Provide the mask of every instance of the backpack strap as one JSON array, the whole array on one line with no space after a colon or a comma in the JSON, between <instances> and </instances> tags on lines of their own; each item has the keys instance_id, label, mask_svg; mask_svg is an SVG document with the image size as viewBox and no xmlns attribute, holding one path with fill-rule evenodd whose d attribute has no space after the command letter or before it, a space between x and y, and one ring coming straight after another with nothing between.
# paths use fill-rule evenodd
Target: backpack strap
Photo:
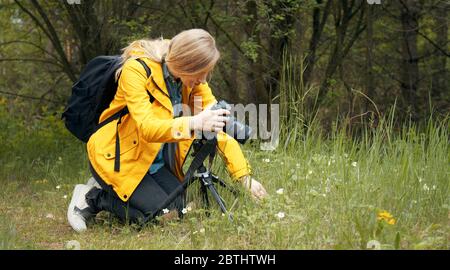
<instances>
[{"instance_id":1,"label":"backpack strap","mask_svg":"<svg viewBox=\"0 0 450 270\"><path fill-rule=\"evenodd\" d=\"M120 140L119 133L118 129L121 122L122 117L129 113L127 106L124 107L124 108L117 113L110 117L111 118L115 119L119 119L117 123L116 130L115 154L114 169L114 171L119 172L120 170ZM150 69L142 59L136 59L144 68L146 72L147 78L151 76L151 71ZM150 97L150 101L152 97L150 94L148 90L147 92ZM109 120L109 122L113 120L111 119L110 121L108 117L108 119L103 122L105 122Z\"/></svg>"},{"instance_id":2,"label":"backpack strap","mask_svg":"<svg viewBox=\"0 0 450 270\"><path fill-rule=\"evenodd\" d=\"M114 120L119 118L120 117L129 113L127 106L126 105L123 109L117 112L102 122L97 125L94 131L95 132L107 124Z\"/></svg>"},{"instance_id":3,"label":"backpack strap","mask_svg":"<svg viewBox=\"0 0 450 270\"><path fill-rule=\"evenodd\" d=\"M147 78L150 77L151 73L151 71L150 69L147 65L142 59L138 58L139 59L136 59L144 68L146 72L147 76ZM150 103L154 103L152 102L156 99L150 94L150 92L146 89L148 96L149 94L150 99Z\"/></svg>"},{"instance_id":4,"label":"backpack strap","mask_svg":"<svg viewBox=\"0 0 450 270\"><path fill-rule=\"evenodd\" d=\"M126 106L125 108L121 110L119 116L118 121L116 127L116 133L115 150L115 154L114 171L119 172L120 170L120 140L118 128L121 123L122 117L128 113L128 109Z\"/></svg>"},{"instance_id":5,"label":"backpack strap","mask_svg":"<svg viewBox=\"0 0 450 270\"><path fill-rule=\"evenodd\" d=\"M95 132L102 127L114 120L129 113L127 106L126 105L123 109L117 112L102 122L97 125L94 131ZM151 75L151 71L150 69L142 59L136 59L144 68L146 72L147 76L147 78ZM147 92L151 99L154 99L151 95L147 89Z\"/></svg>"},{"instance_id":6,"label":"backpack strap","mask_svg":"<svg viewBox=\"0 0 450 270\"><path fill-rule=\"evenodd\" d=\"M98 124L95 128L93 133L114 120L118 119L118 121L116 127L116 133L115 152L114 171L119 172L120 170L120 139L118 129L121 122L123 116L127 115L129 112L127 105L124 108L109 117L105 120ZM151 75L151 71L150 69L142 59L136 59L144 68L146 72L147 78ZM151 95L147 89L147 92L150 97L150 101L152 101L152 97L154 99Z\"/></svg>"},{"instance_id":7,"label":"backpack strap","mask_svg":"<svg viewBox=\"0 0 450 270\"><path fill-rule=\"evenodd\" d=\"M147 78L150 77L151 73L151 70L150 69L142 59L138 58L139 59L136 59L144 68L146 72L147 76Z\"/></svg>"}]
</instances>

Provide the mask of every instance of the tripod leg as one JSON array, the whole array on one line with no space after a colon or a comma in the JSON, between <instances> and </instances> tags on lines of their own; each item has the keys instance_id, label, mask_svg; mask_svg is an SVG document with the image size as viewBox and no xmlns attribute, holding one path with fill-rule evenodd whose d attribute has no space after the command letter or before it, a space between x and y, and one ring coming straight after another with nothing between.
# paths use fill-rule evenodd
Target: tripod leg
<instances>
[{"instance_id":1,"label":"tripod leg","mask_svg":"<svg viewBox=\"0 0 450 270\"><path fill-rule=\"evenodd\" d=\"M217 177L213 177L211 173L206 173L202 175L201 175L199 179L201 180L201 188L203 197L205 204L207 201L207 205L209 208L209 203L207 191L209 189L210 192L213 197L220 207L223 214L227 214L230 221L233 222L233 218L231 214L227 211L224 200L221 197L218 193L213 183L213 179L218 182Z\"/></svg>"},{"instance_id":2,"label":"tripod leg","mask_svg":"<svg viewBox=\"0 0 450 270\"><path fill-rule=\"evenodd\" d=\"M207 192L207 188L203 182L204 181L199 182L201 183L200 190L202 194L202 199L206 210L206 214L209 218L210 215L209 210L210 204Z\"/></svg>"},{"instance_id":3,"label":"tripod leg","mask_svg":"<svg viewBox=\"0 0 450 270\"><path fill-rule=\"evenodd\" d=\"M211 175L212 179L212 181L217 183L221 186L225 188L232 193L233 193L234 196L238 196L239 191L231 187L225 182L221 179L214 175Z\"/></svg>"},{"instance_id":4,"label":"tripod leg","mask_svg":"<svg viewBox=\"0 0 450 270\"><path fill-rule=\"evenodd\" d=\"M227 214L228 214L228 217L231 222L233 221L233 217L232 216L227 210L225 204L223 200L217 192L217 191L212 183L208 186L208 187L212 195L215 199L216 201L219 205L221 209L222 213Z\"/></svg>"}]
</instances>

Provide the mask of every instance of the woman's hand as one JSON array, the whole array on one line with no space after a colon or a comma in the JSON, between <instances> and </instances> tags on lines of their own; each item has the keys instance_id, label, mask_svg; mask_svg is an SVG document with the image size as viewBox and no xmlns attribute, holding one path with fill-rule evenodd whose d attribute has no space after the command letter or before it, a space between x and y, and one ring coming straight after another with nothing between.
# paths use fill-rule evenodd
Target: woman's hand
<instances>
[{"instance_id":1,"label":"woman's hand","mask_svg":"<svg viewBox=\"0 0 450 270\"><path fill-rule=\"evenodd\" d=\"M190 124L191 130L201 130L211 132L220 132L223 128L228 120L228 117L224 116L230 114L230 111L225 109L211 110L207 108L200 113L192 117Z\"/></svg>"},{"instance_id":2,"label":"woman's hand","mask_svg":"<svg viewBox=\"0 0 450 270\"><path fill-rule=\"evenodd\" d=\"M253 178L251 176L247 175L247 176L242 177L241 181L242 185L250 191L252 195L255 199L261 199L267 195L266 189L262 186L263 185Z\"/></svg>"}]
</instances>

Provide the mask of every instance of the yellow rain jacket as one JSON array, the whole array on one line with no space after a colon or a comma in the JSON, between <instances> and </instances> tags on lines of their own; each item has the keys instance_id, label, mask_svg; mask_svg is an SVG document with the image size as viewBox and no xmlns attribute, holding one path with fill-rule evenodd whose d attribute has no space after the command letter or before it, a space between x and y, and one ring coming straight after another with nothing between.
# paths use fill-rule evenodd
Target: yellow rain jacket
<instances>
[{"instance_id":1,"label":"yellow rain jacket","mask_svg":"<svg viewBox=\"0 0 450 270\"><path fill-rule=\"evenodd\" d=\"M177 146L174 154L175 159L173 172L181 182L184 177L182 167L194 138L193 133L189 129L189 121L192 116L184 116L173 119L173 107L164 81L162 68L161 64L153 61L148 58L141 58L151 70L151 75L148 79L144 68L136 59L130 59L125 62L121 73L116 94L109 107L101 114L99 122L103 121L126 106L128 107L129 113L122 117L120 123L115 119L101 128L91 136L87 144L88 157L93 168L97 173L108 185L112 185L113 189L123 201L127 201L140 182L148 171L163 143L174 142ZM251 167L245 158L237 141L222 131L218 136L218 151L226 165L229 173L234 180L251 173ZM182 103L188 105L192 113L199 111L216 101L208 84L204 83L192 88L182 85ZM120 143L120 171L114 171L116 139L116 128L118 128ZM203 107L194 109L194 96L201 97ZM151 103L149 93L154 99Z\"/></svg>"}]
</instances>

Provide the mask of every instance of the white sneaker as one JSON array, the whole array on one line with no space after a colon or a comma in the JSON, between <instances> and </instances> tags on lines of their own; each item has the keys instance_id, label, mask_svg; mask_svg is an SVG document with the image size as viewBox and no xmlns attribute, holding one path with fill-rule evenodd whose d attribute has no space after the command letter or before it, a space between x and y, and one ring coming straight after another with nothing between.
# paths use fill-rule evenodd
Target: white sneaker
<instances>
[{"instance_id":1,"label":"white sneaker","mask_svg":"<svg viewBox=\"0 0 450 270\"><path fill-rule=\"evenodd\" d=\"M71 201L68 207L67 216L69 223L74 230L78 232L82 232L87 229L86 222L91 218L95 216L94 210L87 204L85 196L93 187L89 185L77 184L74 189Z\"/></svg>"},{"instance_id":2,"label":"white sneaker","mask_svg":"<svg viewBox=\"0 0 450 270\"><path fill-rule=\"evenodd\" d=\"M102 189L100 185L95 179L96 178L92 177L90 178L89 178L86 184L87 185L92 187L94 186L99 189Z\"/></svg>"}]
</instances>

